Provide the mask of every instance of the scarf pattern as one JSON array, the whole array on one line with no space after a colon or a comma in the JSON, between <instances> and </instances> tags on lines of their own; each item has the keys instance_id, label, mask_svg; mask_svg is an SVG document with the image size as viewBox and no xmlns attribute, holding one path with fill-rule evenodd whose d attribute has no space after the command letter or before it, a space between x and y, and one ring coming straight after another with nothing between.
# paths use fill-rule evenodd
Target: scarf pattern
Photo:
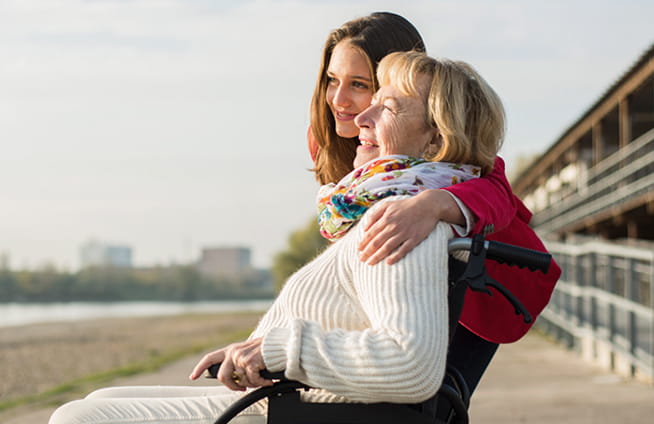
<instances>
[{"instance_id":1,"label":"scarf pattern","mask_svg":"<svg viewBox=\"0 0 654 424\"><path fill-rule=\"evenodd\" d=\"M440 162L434 162L402 155L392 155L375 159L352 171L338 183L330 183L321 187L317 196L318 210L318 219L321 235L330 240L335 240L343 236L362 216L373 204L387 197L399 195L413 196L424 190L442 188L480 176L480 168L475 166Z\"/></svg>"}]
</instances>

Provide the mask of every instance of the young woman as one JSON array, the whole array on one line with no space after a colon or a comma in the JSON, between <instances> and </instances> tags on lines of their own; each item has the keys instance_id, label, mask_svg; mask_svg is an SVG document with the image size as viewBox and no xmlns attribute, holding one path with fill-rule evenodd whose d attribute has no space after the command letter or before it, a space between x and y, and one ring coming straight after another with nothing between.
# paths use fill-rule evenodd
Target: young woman
<instances>
[{"instance_id":1,"label":"young woman","mask_svg":"<svg viewBox=\"0 0 654 424\"><path fill-rule=\"evenodd\" d=\"M381 88L370 106L355 118L366 146L357 148L355 161L361 165L335 184L325 186L319 200L323 229L337 240L319 256L290 277L280 294L248 340L207 354L192 371L190 379L198 379L209 366L221 362L219 378L228 389L237 390L271 384L259 375L260 369L285 370L285 376L322 389L309 391L306 395L314 402L374 402L417 403L431 398L439 388L444 375L448 344L447 289L448 259L447 242L454 234L449 225L439 224L421 244L392 266L382 262L372 266L358 260L356 249L363 235L363 223L370 210L423 191L478 177L484 169L490 168L501 141L503 112L499 99L474 70L463 63L432 59L419 52L399 52L385 58L380 65ZM65 404L53 414L49 424L72 423L209 423L239 396L223 387L209 388L149 387L117 387L94 392L85 399ZM265 405L255 404L238 421L242 423L265 423ZM444 100L466 112L466 120L458 120L452 109L442 110L437 106ZM456 135L449 134L444 128L456 128Z\"/></svg>"},{"instance_id":2,"label":"young woman","mask_svg":"<svg viewBox=\"0 0 654 424\"><path fill-rule=\"evenodd\" d=\"M329 34L324 47L318 78L311 104L311 124L308 134L309 149L315 162L314 172L318 181L323 184L337 181L352 170L355 156L366 145L359 140L359 130L355 123L356 116L368 106L378 85L375 75L377 64L388 54L396 51L425 50L424 42L413 25L401 16L386 12L378 12L346 23ZM389 264L395 263L420 243L440 221L452 224L459 235L474 233L490 234L488 238L538 250L546 251L542 243L528 225L531 214L513 193L504 173L504 162L497 156L492 169L484 177L439 190L427 190L409 199L386 203L371 213L359 248L362 260L374 265L384 259ZM516 341L526 333L531 326L517 319L512 307L499 296L469 293L450 350L449 361L463 373L472 392L500 344ZM535 318L547 303L560 271L554 262L548 276L538 275L489 261L487 265L490 276L503 283L520 299ZM440 130L454 137L460 136L454 128L447 127ZM459 122L468 118L463 111L454 111ZM469 122L481 131L485 130L483 122Z\"/></svg>"}]
</instances>

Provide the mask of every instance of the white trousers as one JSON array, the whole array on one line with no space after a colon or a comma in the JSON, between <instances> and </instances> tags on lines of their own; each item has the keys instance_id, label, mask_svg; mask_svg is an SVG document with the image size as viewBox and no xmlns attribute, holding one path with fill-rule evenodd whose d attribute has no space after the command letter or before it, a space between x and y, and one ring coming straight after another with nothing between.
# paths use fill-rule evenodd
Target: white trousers
<instances>
[{"instance_id":1,"label":"white trousers","mask_svg":"<svg viewBox=\"0 0 654 424\"><path fill-rule=\"evenodd\" d=\"M49 424L122 424L126 423L171 424L213 424L223 410L244 394L234 392L222 386L185 387L181 386L127 386L101 389L90 394L84 399L73 401L59 407L50 418ZM230 422L236 424L265 424L265 402L260 402L247 409Z\"/></svg>"}]
</instances>

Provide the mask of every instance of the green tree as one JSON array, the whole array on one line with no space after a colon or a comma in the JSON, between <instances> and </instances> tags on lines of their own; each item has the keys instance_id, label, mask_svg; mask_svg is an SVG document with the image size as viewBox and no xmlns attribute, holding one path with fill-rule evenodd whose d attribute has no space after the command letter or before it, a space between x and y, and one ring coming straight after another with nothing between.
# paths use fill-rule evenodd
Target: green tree
<instances>
[{"instance_id":1,"label":"green tree","mask_svg":"<svg viewBox=\"0 0 654 424\"><path fill-rule=\"evenodd\" d=\"M271 270L273 278L275 289L279 291L289 276L320 253L328 245L328 241L320 235L318 223L316 219L312 218L310 222L304 227L291 233L288 241L288 245L286 249L276 254L274 258Z\"/></svg>"}]
</instances>

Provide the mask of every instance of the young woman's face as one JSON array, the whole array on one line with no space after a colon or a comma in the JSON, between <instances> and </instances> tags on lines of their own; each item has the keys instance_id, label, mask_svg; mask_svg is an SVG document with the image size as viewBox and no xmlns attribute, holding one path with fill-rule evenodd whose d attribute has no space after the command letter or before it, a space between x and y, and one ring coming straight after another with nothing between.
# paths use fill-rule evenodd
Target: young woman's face
<instances>
[{"instance_id":1,"label":"young woman's face","mask_svg":"<svg viewBox=\"0 0 654 424\"><path fill-rule=\"evenodd\" d=\"M430 80L428 76L422 74L418 80L418 89L420 97L407 95L393 85L383 85L374 96L371 105L357 116L355 121L360 130L359 139L361 144L357 149L354 166L358 167L369 161L381 156L400 154L415 157L422 157L430 143L437 142L438 131L426 123L426 99Z\"/></svg>"},{"instance_id":2,"label":"young woman's face","mask_svg":"<svg viewBox=\"0 0 654 424\"><path fill-rule=\"evenodd\" d=\"M368 63L364 54L347 40L343 40L335 46L326 72L328 84L326 94L326 100L335 120L335 131L339 136L349 138L358 136L359 130L354 121L355 117L370 105L373 93L372 88L373 82Z\"/></svg>"}]
</instances>

